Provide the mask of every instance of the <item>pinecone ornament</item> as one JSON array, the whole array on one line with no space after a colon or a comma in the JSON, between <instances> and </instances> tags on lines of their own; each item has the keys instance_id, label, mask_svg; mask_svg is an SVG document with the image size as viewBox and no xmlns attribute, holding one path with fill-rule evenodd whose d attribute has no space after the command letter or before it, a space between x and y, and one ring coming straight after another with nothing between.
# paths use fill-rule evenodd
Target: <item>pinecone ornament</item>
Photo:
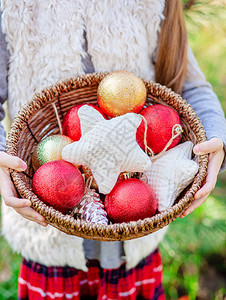
<instances>
[{"instance_id":1,"label":"pinecone ornament","mask_svg":"<svg viewBox=\"0 0 226 300\"><path fill-rule=\"evenodd\" d=\"M107 213L104 209L104 206L102 202L98 193L93 189L86 189L86 190L83 197L81 201L75 208L72 213L75 218L78 219L89 222L93 223L98 224L108 225Z\"/></svg>"}]
</instances>

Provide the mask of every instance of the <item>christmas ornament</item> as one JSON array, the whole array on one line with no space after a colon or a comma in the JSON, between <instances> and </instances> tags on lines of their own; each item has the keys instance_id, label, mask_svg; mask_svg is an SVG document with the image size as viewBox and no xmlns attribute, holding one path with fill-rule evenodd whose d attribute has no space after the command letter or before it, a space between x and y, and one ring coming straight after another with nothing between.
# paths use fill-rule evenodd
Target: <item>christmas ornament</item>
<instances>
[{"instance_id":1,"label":"christmas ornament","mask_svg":"<svg viewBox=\"0 0 226 300\"><path fill-rule=\"evenodd\" d=\"M45 203L62 212L62 213L66 213L74 208L81 200L83 196L84 192L84 180L82 176L80 171L73 165L67 162L60 160L62 161L54 161L48 162L42 165L35 173L32 180L32 188L35 194Z\"/></svg>"},{"instance_id":2,"label":"christmas ornament","mask_svg":"<svg viewBox=\"0 0 226 300\"><path fill-rule=\"evenodd\" d=\"M96 193L94 189L87 189L81 201L75 208L72 213L72 215L76 218L84 221L93 223L98 224L108 225L107 213L104 209L104 206L102 202L98 193Z\"/></svg>"},{"instance_id":3,"label":"christmas ornament","mask_svg":"<svg viewBox=\"0 0 226 300\"><path fill-rule=\"evenodd\" d=\"M43 140L36 146L34 151L32 155L32 165L35 172L41 165L42 165L50 161L58 160L62 160L62 155L61 157L62 150L65 146L73 142L73 140L66 136L62 135L53 135L48 137Z\"/></svg>"},{"instance_id":4,"label":"christmas ornament","mask_svg":"<svg viewBox=\"0 0 226 300\"><path fill-rule=\"evenodd\" d=\"M94 178L90 168L85 166L82 166L82 174L86 175L85 176L86 181L90 179L91 178L92 178L91 181L91 188L95 188L93 189L98 190L98 187L96 182Z\"/></svg>"},{"instance_id":5,"label":"christmas ornament","mask_svg":"<svg viewBox=\"0 0 226 300\"><path fill-rule=\"evenodd\" d=\"M158 210L162 211L172 206L175 200L179 195L192 181L199 168L198 164L195 161L191 160L193 146L193 142L187 141L167 151L159 158L153 161L151 168L143 173L141 179L148 182L148 183L155 193L158 199Z\"/></svg>"},{"instance_id":6,"label":"christmas ornament","mask_svg":"<svg viewBox=\"0 0 226 300\"><path fill-rule=\"evenodd\" d=\"M89 131L96 125L101 121L105 120L105 119L102 114L98 112L99 111L92 109L93 110L89 110L89 106L85 105L84 105L82 109L79 109L78 114L79 119L83 118L85 120L82 122L80 122L81 130L82 135L83 135ZM87 108L89 113L87 115ZM92 111L92 116L91 114Z\"/></svg>"},{"instance_id":7,"label":"christmas ornament","mask_svg":"<svg viewBox=\"0 0 226 300\"><path fill-rule=\"evenodd\" d=\"M105 198L105 209L109 218L113 221L119 223L124 222L135 221L149 217L151 217L156 213L157 207L157 199L153 191L149 185L142 181L134 178L124 180L120 181L116 184L112 190Z\"/></svg>"},{"instance_id":8,"label":"christmas ornament","mask_svg":"<svg viewBox=\"0 0 226 300\"><path fill-rule=\"evenodd\" d=\"M88 167L82 166L81 169L82 169L81 171L82 173L85 177L86 183L89 179L90 181L90 187L96 190L98 190L98 187L96 182L94 178L90 168ZM130 178L129 175L129 173L121 172L123 173L120 173L118 178L117 181L120 180L127 179L125 178Z\"/></svg>"},{"instance_id":9,"label":"christmas ornament","mask_svg":"<svg viewBox=\"0 0 226 300\"><path fill-rule=\"evenodd\" d=\"M81 132L80 121L78 115L78 109L84 105L88 105L92 107L102 114L101 115L106 119L108 117L105 115L104 114L99 107L93 104L88 104L82 103L84 104L78 104L71 108L66 114L63 119L62 124L63 135L69 136L73 141L78 141L81 137Z\"/></svg>"},{"instance_id":10,"label":"christmas ornament","mask_svg":"<svg viewBox=\"0 0 226 300\"><path fill-rule=\"evenodd\" d=\"M63 159L67 161L89 167L98 185L99 192L103 194L108 194L114 186L120 173L124 171L130 172L142 172L151 166L151 162L148 156L139 146L136 141L136 131L141 121L140 115L129 113L128 114L114 118L110 120L103 120L97 123L93 128L83 135L80 140L64 147L62 154ZM82 106L78 112L81 124L89 122L92 118L94 109L88 106Z\"/></svg>"},{"instance_id":11,"label":"christmas ornament","mask_svg":"<svg viewBox=\"0 0 226 300\"><path fill-rule=\"evenodd\" d=\"M147 146L156 154L162 151L170 140L173 135L180 134L176 138L172 140L172 142L167 149L172 148L178 144L180 140L182 131L180 118L176 111L170 107L163 105L159 104L155 104L147 107L143 109L140 113L145 119L147 123L147 132L146 136ZM144 141L145 137L145 124L143 120L137 130L137 142L144 151L145 149Z\"/></svg>"},{"instance_id":12,"label":"christmas ornament","mask_svg":"<svg viewBox=\"0 0 226 300\"><path fill-rule=\"evenodd\" d=\"M103 112L107 115L111 117L119 116L131 112L138 113L142 109L144 105L146 100L147 92L146 88L142 80L133 73L126 71L117 71L109 74L103 78L98 87L97 93L97 97L98 103Z\"/></svg>"}]
</instances>

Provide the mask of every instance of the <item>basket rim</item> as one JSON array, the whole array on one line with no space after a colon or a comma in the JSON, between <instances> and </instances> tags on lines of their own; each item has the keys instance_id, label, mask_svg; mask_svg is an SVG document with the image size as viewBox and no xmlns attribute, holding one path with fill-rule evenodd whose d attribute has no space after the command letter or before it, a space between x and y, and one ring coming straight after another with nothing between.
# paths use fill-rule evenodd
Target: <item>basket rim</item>
<instances>
[{"instance_id":1,"label":"basket rim","mask_svg":"<svg viewBox=\"0 0 226 300\"><path fill-rule=\"evenodd\" d=\"M125 223L117 223L108 225L96 224L75 219L69 215L65 215L51 207L46 205L36 196L32 190L23 180L22 173L14 170L10 169L10 173L13 181L20 195L32 201L32 207L38 212L45 217L46 221L51 225L68 234L77 235L81 237L94 239L109 240L109 235L111 240L124 240L131 239L146 235L162 228L169 224L182 214L185 209L190 205L193 200L195 194L200 187L206 175L208 162L208 155L201 155L198 162L200 167L190 187L182 198L170 208L151 217L143 220L133 221ZM37 93L23 106L17 114L12 124L8 135L7 144L7 153L16 157L20 134L32 116L41 108L47 104L53 102L53 98L58 97L65 92L89 86L96 86L109 72L103 73L89 73L59 81ZM170 98L170 101L176 101L178 106L181 107L180 116L185 117L190 120L190 124L196 135L198 143L206 140L206 135L200 120L192 108L187 101L167 87L153 81L147 81L143 80L147 89L148 96L152 92L152 98ZM64 228L67 223L68 229Z\"/></svg>"}]
</instances>

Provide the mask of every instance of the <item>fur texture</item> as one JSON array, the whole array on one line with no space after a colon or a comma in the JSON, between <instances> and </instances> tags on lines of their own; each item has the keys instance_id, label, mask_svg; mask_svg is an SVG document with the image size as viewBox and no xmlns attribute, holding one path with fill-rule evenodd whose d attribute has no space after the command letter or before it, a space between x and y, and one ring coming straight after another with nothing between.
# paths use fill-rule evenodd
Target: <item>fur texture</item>
<instances>
[{"instance_id":1,"label":"fur texture","mask_svg":"<svg viewBox=\"0 0 226 300\"><path fill-rule=\"evenodd\" d=\"M29 260L29 259L48 266L63 266L68 265L86 271L86 262L83 249L83 239L75 236L68 235L49 225L47 227L43 227L34 222L29 221L20 215L15 213L13 209L2 204L2 211L3 217L2 232L15 252L23 254L21 255Z\"/></svg>"},{"instance_id":2,"label":"fur texture","mask_svg":"<svg viewBox=\"0 0 226 300\"><path fill-rule=\"evenodd\" d=\"M126 268L129 269L135 267L140 261L141 260L146 257L156 249L158 244L161 242L165 235L168 228L168 226L167 226L151 234L137 239L131 240L124 242L124 248L126 264Z\"/></svg>"},{"instance_id":3,"label":"fur texture","mask_svg":"<svg viewBox=\"0 0 226 300\"><path fill-rule=\"evenodd\" d=\"M152 64L152 57L157 46L157 41L161 20L163 19L164 1L148 0L144 1L138 0L105 0L101 1L93 0L86 1L80 0L64 0L60 1L54 0L49 1L41 0L37 1L21 0L16 5L14 0L2 0L1 4L3 12L2 19L2 26L5 33L11 55L9 75L9 102L14 104L9 107L12 120L21 106L37 92L59 80L83 73L82 57L87 55L84 50L84 31L86 30L88 48L95 70L99 72L121 70L128 70L147 80L154 80L154 68Z\"/></svg>"},{"instance_id":4,"label":"fur texture","mask_svg":"<svg viewBox=\"0 0 226 300\"><path fill-rule=\"evenodd\" d=\"M85 42L83 34L86 30L87 49L96 71L105 71L128 70L147 80L155 80L154 67L152 63L152 57L157 47L157 40L164 9L164 0L128 0L124 1L116 0L105 0L101 1L93 0L64 0L60 1L56 0L47 1L43 0L34 1L30 0L21 0L16 2L12 0L1 0L1 7L3 11L2 18L2 28L5 33L11 56L10 60L8 81L9 91L9 112L12 120L20 108L36 92L62 79L84 73L83 59L88 56L84 49ZM67 265L86 270L85 261L81 238L68 236L51 227L43 228L23 218L14 211L8 207L3 207L3 233L14 249L25 257L47 265ZM133 266L157 247L163 236L162 230L149 236L124 243L126 255L127 267Z\"/></svg>"}]
</instances>

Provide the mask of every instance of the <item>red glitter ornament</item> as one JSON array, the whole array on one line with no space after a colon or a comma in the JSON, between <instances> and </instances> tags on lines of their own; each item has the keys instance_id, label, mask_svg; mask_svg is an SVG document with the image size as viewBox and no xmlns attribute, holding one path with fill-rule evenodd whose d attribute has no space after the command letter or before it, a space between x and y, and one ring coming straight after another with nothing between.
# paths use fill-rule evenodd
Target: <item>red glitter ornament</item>
<instances>
[{"instance_id":1,"label":"red glitter ornament","mask_svg":"<svg viewBox=\"0 0 226 300\"><path fill-rule=\"evenodd\" d=\"M66 114L63 119L62 123L62 127L63 135L65 135L69 137L74 141L78 141L81 137L81 131L80 120L78 116L78 109L84 105L88 105L94 108L103 115L104 118L107 119L107 117L102 111L99 107L93 104L85 103L81 103L83 104L78 104L71 108Z\"/></svg>"},{"instance_id":2,"label":"red glitter ornament","mask_svg":"<svg viewBox=\"0 0 226 300\"><path fill-rule=\"evenodd\" d=\"M165 147L169 141L172 137L172 131L173 127L177 124L181 125L180 117L175 110L170 107L159 104L149 106L143 109L140 113L147 121L147 146L152 149L155 154L160 153ZM136 139L138 143L143 150L145 149L144 141L144 137L145 127L144 121L143 120L137 130ZM181 138L181 134L174 139L168 149L172 148L178 144Z\"/></svg>"},{"instance_id":3,"label":"red glitter ornament","mask_svg":"<svg viewBox=\"0 0 226 300\"><path fill-rule=\"evenodd\" d=\"M135 221L149 217L153 216L156 212L157 208L157 199L153 191L150 186L146 183L138 179L134 178L127 179L118 181L110 193L106 195L105 200L105 209L107 212L109 219L115 222L119 223L124 222Z\"/></svg>"},{"instance_id":4,"label":"red glitter ornament","mask_svg":"<svg viewBox=\"0 0 226 300\"><path fill-rule=\"evenodd\" d=\"M84 180L81 173L75 166L70 163L63 161L52 161L42 165L36 172L33 177L32 184L32 188L35 194L45 203L64 213L66 213L76 207L76 206L81 200L83 196L85 187Z\"/></svg>"}]
</instances>

